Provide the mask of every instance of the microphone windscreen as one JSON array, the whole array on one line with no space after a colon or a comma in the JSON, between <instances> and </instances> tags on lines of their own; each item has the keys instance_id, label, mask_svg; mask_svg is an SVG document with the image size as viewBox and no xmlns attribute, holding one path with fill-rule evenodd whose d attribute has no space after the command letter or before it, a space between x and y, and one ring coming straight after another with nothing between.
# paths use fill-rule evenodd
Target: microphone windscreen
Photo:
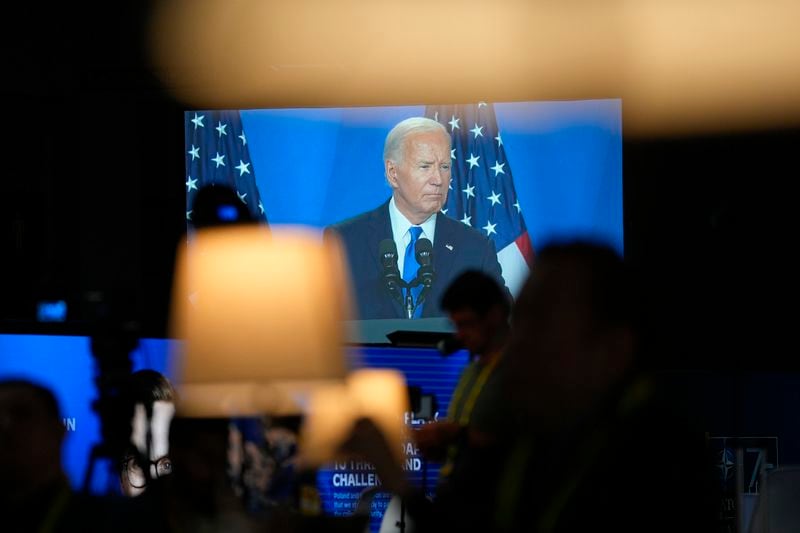
<instances>
[{"instance_id":1,"label":"microphone windscreen","mask_svg":"<svg viewBox=\"0 0 800 533\"><path fill-rule=\"evenodd\" d=\"M383 266L386 267L390 267L396 263L397 255L397 249L394 240L390 239L384 239L379 244L379 257Z\"/></svg>"},{"instance_id":2,"label":"microphone windscreen","mask_svg":"<svg viewBox=\"0 0 800 533\"><path fill-rule=\"evenodd\" d=\"M421 238L417 240L415 247L415 252L417 261L421 266L424 265L430 264L432 259L432 253L433 249L432 244L430 240L426 238Z\"/></svg>"},{"instance_id":3,"label":"microphone windscreen","mask_svg":"<svg viewBox=\"0 0 800 533\"><path fill-rule=\"evenodd\" d=\"M443 356L447 356L451 355L464 347L455 337L447 337L442 339L438 342L436 346L438 350Z\"/></svg>"}]
</instances>

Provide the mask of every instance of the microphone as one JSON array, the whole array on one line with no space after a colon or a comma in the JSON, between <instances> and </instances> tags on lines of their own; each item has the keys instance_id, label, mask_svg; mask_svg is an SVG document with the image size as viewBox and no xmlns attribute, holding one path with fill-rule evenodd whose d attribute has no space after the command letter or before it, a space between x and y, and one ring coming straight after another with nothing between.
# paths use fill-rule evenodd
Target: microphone
<instances>
[{"instance_id":1,"label":"microphone","mask_svg":"<svg viewBox=\"0 0 800 533\"><path fill-rule=\"evenodd\" d=\"M397 249L394 240L390 239L384 239L379 244L379 257L382 267L382 278L385 286L394 299L402 305L403 299L401 289L405 284L400 274L397 264Z\"/></svg>"},{"instance_id":2,"label":"microphone","mask_svg":"<svg viewBox=\"0 0 800 533\"><path fill-rule=\"evenodd\" d=\"M415 250L416 258L419 265L417 276L424 287L429 288L434 280L435 276L432 262L433 258L432 254L433 250L432 244L430 240L426 238L421 238L416 241Z\"/></svg>"},{"instance_id":3,"label":"microphone","mask_svg":"<svg viewBox=\"0 0 800 533\"><path fill-rule=\"evenodd\" d=\"M441 340L437 342L436 347L442 356L447 356L451 355L459 350L463 348L463 346L461 342L453 336L452 336L441 339Z\"/></svg>"},{"instance_id":4,"label":"microphone","mask_svg":"<svg viewBox=\"0 0 800 533\"><path fill-rule=\"evenodd\" d=\"M424 286L417 299L416 306L422 305L429 290L435 278L435 273L433 267L433 249L431 241L426 238L419 238L415 245L415 254L417 262L419 265L416 281Z\"/></svg>"}]
</instances>

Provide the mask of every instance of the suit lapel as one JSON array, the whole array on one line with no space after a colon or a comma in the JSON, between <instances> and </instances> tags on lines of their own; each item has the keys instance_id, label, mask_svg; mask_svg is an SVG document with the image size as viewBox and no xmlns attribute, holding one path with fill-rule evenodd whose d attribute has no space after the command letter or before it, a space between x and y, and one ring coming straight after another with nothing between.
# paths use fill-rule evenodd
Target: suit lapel
<instances>
[{"instance_id":1,"label":"suit lapel","mask_svg":"<svg viewBox=\"0 0 800 533\"><path fill-rule=\"evenodd\" d=\"M374 271L381 273L382 267L378 254L380 243L383 239L392 238L392 232L388 209L388 201L372 212L370 222L367 226L369 230L366 246L368 250L367 255L372 258Z\"/></svg>"}]
</instances>

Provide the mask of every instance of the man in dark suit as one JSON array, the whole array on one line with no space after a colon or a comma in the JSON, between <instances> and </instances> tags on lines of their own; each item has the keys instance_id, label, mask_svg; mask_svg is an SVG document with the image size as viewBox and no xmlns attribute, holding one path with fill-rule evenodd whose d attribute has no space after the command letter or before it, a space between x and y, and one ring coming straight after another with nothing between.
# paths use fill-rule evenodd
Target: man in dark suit
<instances>
[{"instance_id":1,"label":"man in dark suit","mask_svg":"<svg viewBox=\"0 0 800 533\"><path fill-rule=\"evenodd\" d=\"M451 138L444 126L430 118L414 117L400 122L387 135L383 155L386 179L393 191L392 198L377 208L329 227L325 231L326 238L335 233L341 239L347 254L360 319L440 317L446 315L439 306L442 293L458 275L468 269L485 271L504 286L494 243L476 230L439 212L446 202L451 176ZM411 306L405 289L391 291L387 286L387 268L383 265L381 250L386 250L387 242L395 245L398 273L406 283L414 284L419 268L416 254L417 242L424 239L432 243L433 280L429 288L419 285L411 289Z\"/></svg>"}]
</instances>

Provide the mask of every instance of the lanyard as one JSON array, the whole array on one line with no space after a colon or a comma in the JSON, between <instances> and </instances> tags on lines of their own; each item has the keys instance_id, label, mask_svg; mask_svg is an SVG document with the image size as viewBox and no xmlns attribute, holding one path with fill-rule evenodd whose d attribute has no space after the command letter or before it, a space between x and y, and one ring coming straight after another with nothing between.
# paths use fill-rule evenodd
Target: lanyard
<instances>
[{"instance_id":1,"label":"lanyard","mask_svg":"<svg viewBox=\"0 0 800 533\"><path fill-rule=\"evenodd\" d=\"M482 368L478 376L474 381L468 392L466 400L462 408L460 405L461 399L470 380L466 379L461 382L455 392L451 403L459 412L452 417L461 425L464 426L468 425L472 411L479 395L491 375L501 356L498 355Z\"/></svg>"},{"instance_id":2,"label":"lanyard","mask_svg":"<svg viewBox=\"0 0 800 533\"><path fill-rule=\"evenodd\" d=\"M67 486L63 486L59 491L50 507L49 507L39 528L39 533L50 533L55 530L57 523L67 506L70 496L70 490Z\"/></svg>"},{"instance_id":3,"label":"lanyard","mask_svg":"<svg viewBox=\"0 0 800 533\"><path fill-rule=\"evenodd\" d=\"M464 379L460 380L459 385L454 393L451 403L457 412L454 412L452 418L461 426L465 428L469 423L472 411L483 388L491 375L501 356L499 354L483 367L474 381L465 376ZM446 463L441 467L439 472L440 478L445 478L449 476L453 469L458 450L458 446L452 445L448 448ZM469 389L463 406L459 405L468 385ZM475 366L470 368L471 374L475 374ZM467 384L471 382L471 387Z\"/></svg>"}]
</instances>

